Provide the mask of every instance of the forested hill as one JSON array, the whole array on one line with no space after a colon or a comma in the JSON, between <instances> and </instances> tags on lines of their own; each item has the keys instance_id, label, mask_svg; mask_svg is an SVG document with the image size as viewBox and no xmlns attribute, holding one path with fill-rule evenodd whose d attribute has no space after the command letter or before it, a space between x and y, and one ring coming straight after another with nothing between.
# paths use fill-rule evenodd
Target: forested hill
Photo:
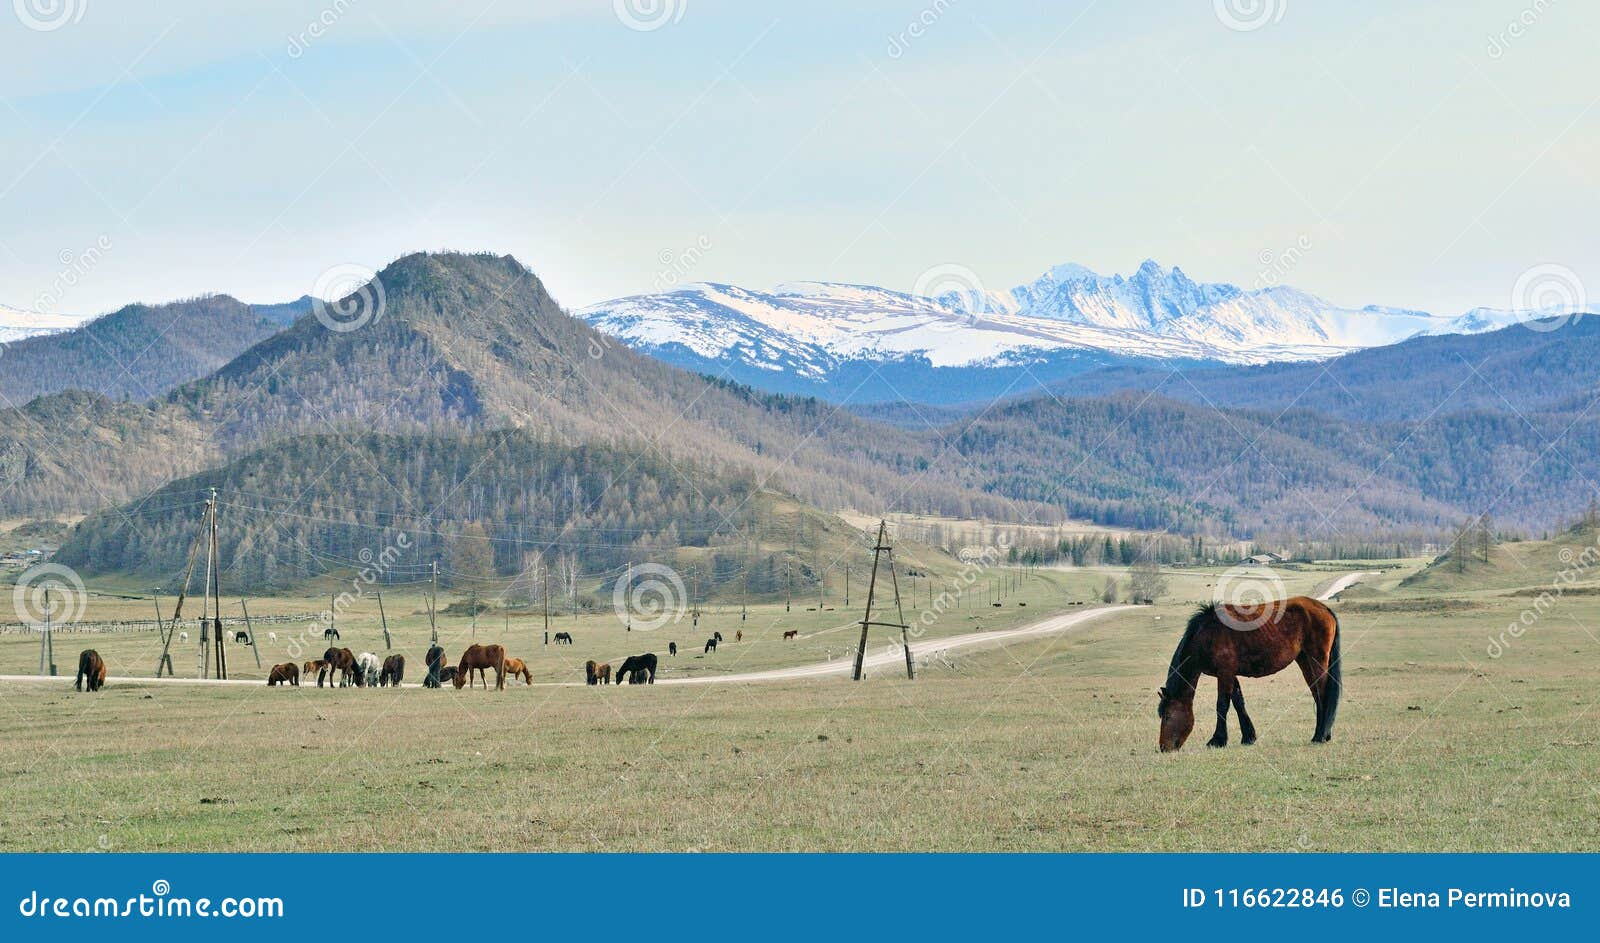
<instances>
[{"instance_id":1,"label":"forested hill","mask_svg":"<svg viewBox=\"0 0 1600 943\"><path fill-rule=\"evenodd\" d=\"M1323 363L1283 363L1260 366L1183 370L1102 369L1050 385L1056 397L1097 397L1130 390L1155 391L1167 397L1223 407L1270 409L1301 409L1364 422L1408 420L1472 411L1511 412L1579 412L1600 393L1600 316L1588 315L1509 327L1486 334L1418 337L1395 345L1351 353ZM890 417L904 421L903 414L891 412Z\"/></svg>"},{"instance_id":2,"label":"forested hill","mask_svg":"<svg viewBox=\"0 0 1600 943\"><path fill-rule=\"evenodd\" d=\"M874 424L818 400L771 395L679 370L629 350L563 312L534 274L510 257L448 253L406 255L377 274L376 287L358 292L339 306L350 330L334 330L310 314L241 354L216 372L143 405L121 404L70 393L38 399L25 410L0 413L0 513L56 513L118 504L262 445L301 435L377 431L436 434L516 428L565 446L602 445L678 463L747 473L821 507L893 507L961 515L1013 513L1013 502L979 488L965 469L930 462L929 436Z\"/></svg>"},{"instance_id":3,"label":"forested hill","mask_svg":"<svg viewBox=\"0 0 1600 943\"><path fill-rule=\"evenodd\" d=\"M747 529L760 527L754 481L706 467L675 467L664 460L596 446L564 447L521 430L461 436L427 435L304 436L243 455L225 466L168 484L137 503L91 515L74 529L56 559L89 575L113 571L165 579L181 573L210 487L218 488L223 577L232 590L268 588L382 559L392 562L389 578L412 577L440 559L448 585L518 574L540 553L548 564L572 560L590 574L682 546L740 545Z\"/></svg>"},{"instance_id":4,"label":"forested hill","mask_svg":"<svg viewBox=\"0 0 1600 943\"><path fill-rule=\"evenodd\" d=\"M251 306L222 294L157 306L133 304L68 331L28 338L6 345L0 357L0 397L18 407L40 396L73 389L142 402L165 393L183 383L209 375L255 343L275 334L312 307L309 296L287 304Z\"/></svg>"}]
</instances>

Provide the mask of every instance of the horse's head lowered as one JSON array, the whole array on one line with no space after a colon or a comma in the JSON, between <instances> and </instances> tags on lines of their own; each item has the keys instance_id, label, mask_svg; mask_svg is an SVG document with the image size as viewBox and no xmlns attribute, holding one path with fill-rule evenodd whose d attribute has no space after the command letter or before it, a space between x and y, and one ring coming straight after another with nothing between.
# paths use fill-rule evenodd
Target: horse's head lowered
<instances>
[{"instance_id":1,"label":"horse's head lowered","mask_svg":"<svg viewBox=\"0 0 1600 943\"><path fill-rule=\"evenodd\" d=\"M1159 688L1158 716L1161 722L1158 745L1161 752L1172 752L1180 749L1192 731L1195 723L1192 699L1185 699L1171 695L1166 687Z\"/></svg>"}]
</instances>

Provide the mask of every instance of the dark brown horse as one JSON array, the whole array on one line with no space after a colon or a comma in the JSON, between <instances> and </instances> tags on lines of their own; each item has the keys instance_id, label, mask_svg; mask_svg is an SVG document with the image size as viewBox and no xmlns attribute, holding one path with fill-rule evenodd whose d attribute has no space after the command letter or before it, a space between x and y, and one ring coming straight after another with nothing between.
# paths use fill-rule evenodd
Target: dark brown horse
<instances>
[{"instance_id":1,"label":"dark brown horse","mask_svg":"<svg viewBox=\"0 0 1600 943\"><path fill-rule=\"evenodd\" d=\"M344 687L353 683L357 668L355 654L348 648L330 648L325 651L322 660L325 664L325 672L329 686L333 686L333 674L339 672L339 686ZM318 675L318 687L323 686L323 674Z\"/></svg>"},{"instance_id":2,"label":"dark brown horse","mask_svg":"<svg viewBox=\"0 0 1600 943\"><path fill-rule=\"evenodd\" d=\"M473 670L477 672L487 691L486 669L493 668L496 672L496 690L505 690L505 652L503 646L497 644L487 645L473 644L464 651L457 665L457 673L452 684L458 689L471 684Z\"/></svg>"},{"instance_id":3,"label":"dark brown horse","mask_svg":"<svg viewBox=\"0 0 1600 943\"><path fill-rule=\"evenodd\" d=\"M292 662L275 665L270 671L267 681L268 686L286 685L299 686L300 671L298 666Z\"/></svg>"},{"instance_id":4,"label":"dark brown horse","mask_svg":"<svg viewBox=\"0 0 1600 943\"><path fill-rule=\"evenodd\" d=\"M796 639L798 635L798 630L788 630L783 633L782 638L785 640Z\"/></svg>"},{"instance_id":5,"label":"dark brown horse","mask_svg":"<svg viewBox=\"0 0 1600 943\"><path fill-rule=\"evenodd\" d=\"M457 668L453 666L443 666L438 669L438 677L441 686L446 683L453 684L457 674Z\"/></svg>"},{"instance_id":6,"label":"dark brown horse","mask_svg":"<svg viewBox=\"0 0 1600 943\"><path fill-rule=\"evenodd\" d=\"M96 692L103 686L106 678L106 667L104 661L95 649L87 649L80 653L77 675L75 682L75 690L83 691L86 680L88 692Z\"/></svg>"},{"instance_id":7,"label":"dark brown horse","mask_svg":"<svg viewBox=\"0 0 1600 943\"><path fill-rule=\"evenodd\" d=\"M1207 746L1224 747L1228 742L1227 715L1230 704L1238 711L1242 743L1248 745L1256 742L1255 728L1246 711L1239 678L1271 676L1293 663L1299 664L1317 709L1313 742L1329 742L1342 690L1339 620L1322 602L1306 597L1296 597L1255 606L1205 605L1190 619L1170 663L1166 685L1160 689L1158 712L1161 722L1158 746L1163 753L1180 749L1195 725L1193 704L1201 674L1218 678L1217 727Z\"/></svg>"},{"instance_id":8,"label":"dark brown horse","mask_svg":"<svg viewBox=\"0 0 1600 943\"><path fill-rule=\"evenodd\" d=\"M403 679L405 667L405 660L402 654L394 654L387 657L383 662L378 682L380 687L392 685L399 688Z\"/></svg>"}]
</instances>

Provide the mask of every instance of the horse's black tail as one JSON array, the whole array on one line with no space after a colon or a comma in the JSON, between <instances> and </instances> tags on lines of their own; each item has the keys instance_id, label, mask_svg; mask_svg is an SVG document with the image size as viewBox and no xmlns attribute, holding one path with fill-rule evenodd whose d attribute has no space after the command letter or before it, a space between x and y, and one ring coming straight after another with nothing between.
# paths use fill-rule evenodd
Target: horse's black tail
<instances>
[{"instance_id":1,"label":"horse's black tail","mask_svg":"<svg viewBox=\"0 0 1600 943\"><path fill-rule=\"evenodd\" d=\"M1333 615L1335 628L1331 645L1327 670L1327 683L1324 695L1324 736L1330 738L1342 692L1342 662L1340 638L1341 632L1338 617Z\"/></svg>"}]
</instances>

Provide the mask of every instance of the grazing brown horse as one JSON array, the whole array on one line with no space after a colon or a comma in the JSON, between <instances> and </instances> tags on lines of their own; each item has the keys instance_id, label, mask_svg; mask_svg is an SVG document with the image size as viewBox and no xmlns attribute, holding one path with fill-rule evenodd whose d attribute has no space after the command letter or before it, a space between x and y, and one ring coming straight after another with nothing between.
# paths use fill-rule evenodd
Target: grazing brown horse
<instances>
[{"instance_id":1,"label":"grazing brown horse","mask_svg":"<svg viewBox=\"0 0 1600 943\"><path fill-rule=\"evenodd\" d=\"M486 669L493 668L496 672L496 690L504 690L505 672L505 652L503 646L497 644L487 645L473 644L464 651L459 661L453 684L458 689L471 684L473 670L477 671L487 691Z\"/></svg>"},{"instance_id":2,"label":"grazing brown horse","mask_svg":"<svg viewBox=\"0 0 1600 943\"><path fill-rule=\"evenodd\" d=\"M77 675L75 682L75 690L83 691L86 680L89 693L96 692L103 686L106 678L106 667L104 661L95 649L87 649L80 653Z\"/></svg>"},{"instance_id":3,"label":"grazing brown horse","mask_svg":"<svg viewBox=\"0 0 1600 943\"><path fill-rule=\"evenodd\" d=\"M325 651L322 659L325 663L325 669L329 686L333 686L333 673L339 672L339 686L344 687L353 683L357 667L355 654L348 648L330 648ZM319 673L318 686L322 687L323 677Z\"/></svg>"},{"instance_id":4,"label":"grazing brown horse","mask_svg":"<svg viewBox=\"0 0 1600 943\"><path fill-rule=\"evenodd\" d=\"M526 685L532 685L531 672L522 659L507 657L505 661L505 673L512 678L522 677Z\"/></svg>"},{"instance_id":5,"label":"grazing brown horse","mask_svg":"<svg viewBox=\"0 0 1600 943\"><path fill-rule=\"evenodd\" d=\"M320 677L327 668L326 662L319 659L305 662L302 667L301 672L302 676L308 679L314 676L318 676L320 685Z\"/></svg>"},{"instance_id":6,"label":"grazing brown horse","mask_svg":"<svg viewBox=\"0 0 1600 943\"><path fill-rule=\"evenodd\" d=\"M586 684L591 685L610 684L612 676L611 666L607 663L601 663L591 660L585 663Z\"/></svg>"},{"instance_id":7,"label":"grazing brown horse","mask_svg":"<svg viewBox=\"0 0 1600 943\"><path fill-rule=\"evenodd\" d=\"M783 633L782 638L785 640L796 639L798 635L798 630L788 630Z\"/></svg>"},{"instance_id":8,"label":"grazing brown horse","mask_svg":"<svg viewBox=\"0 0 1600 943\"><path fill-rule=\"evenodd\" d=\"M441 686L446 683L453 684L457 674L457 668L452 666L443 666L438 669L438 677Z\"/></svg>"},{"instance_id":9,"label":"grazing brown horse","mask_svg":"<svg viewBox=\"0 0 1600 943\"><path fill-rule=\"evenodd\" d=\"M737 630L735 636L735 642L742 642L743 635L742 630Z\"/></svg>"},{"instance_id":10,"label":"grazing brown horse","mask_svg":"<svg viewBox=\"0 0 1600 943\"><path fill-rule=\"evenodd\" d=\"M1227 714L1231 703L1239 715L1242 743L1254 744L1257 732L1246 711L1239 677L1269 677L1293 663L1299 664L1317 709L1313 742L1329 742L1343 686L1338 617L1322 603L1306 596L1253 606L1205 605L1190 620L1170 662L1166 685L1160 689L1158 712L1161 722L1158 746L1163 753L1180 749L1195 724L1193 704L1201 674L1217 677L1217 727L1207 746L1222 747L1228 743Z\"/></svg>"},{"instance_id":11,"label":"grazing brown horse","mask_svg":"<svg viewBox=\"0 0 1600 943\"><path fill-rule=\"evenodd\" d=\"M396 687L400 686L404 675L405 665L404 655L394 654L387 657L383 662L378 682L380 687L392 685Z\"/></svg>"},{"instance_id":12,"label":"grazing brown horse","mask_svg":"<svg viewBox=\"0 0 1600 943\"><path fill-rule=\"evenodd\" d=\"M267 680L267 686L288 685L299 686L300 671L299 666L291 662L276 665L270 670Z\"/></svg>"}]
</instances>

